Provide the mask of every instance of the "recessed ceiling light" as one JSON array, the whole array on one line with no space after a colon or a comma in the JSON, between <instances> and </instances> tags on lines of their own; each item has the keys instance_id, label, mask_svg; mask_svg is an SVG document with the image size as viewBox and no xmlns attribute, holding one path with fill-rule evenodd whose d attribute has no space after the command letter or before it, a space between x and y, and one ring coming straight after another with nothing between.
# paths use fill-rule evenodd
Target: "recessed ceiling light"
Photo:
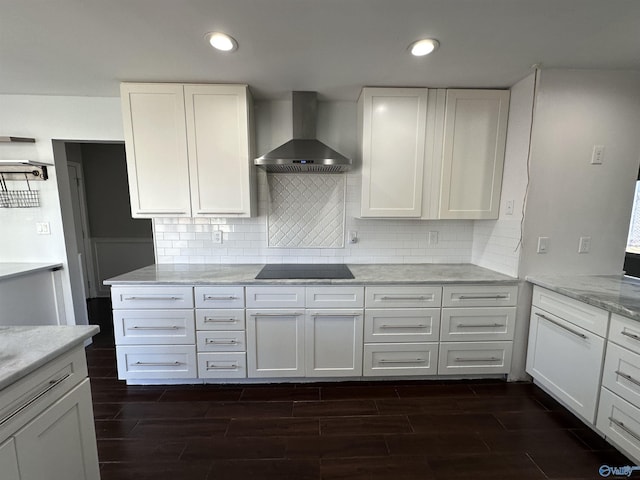
<instances>
[{"instance_id":1,"label":"recessed ceiling light","mask_svg":"<svg viewBox=\"0 0 640 480\"><path fill-rule=\"evenodd\" d=\"M232 37L226 34L219 32L211 32L206 34L206 38L210 45L218 50L226 52L231 52L237 50L238 44L236 40Z\"/></svg>"},{"instance_id":2,"label":"recessed ceiling light","mask_svg":"<svg viewBox=\"0 0 640 480\"><path fill-rule=\"evenodd\" d=\"M412 55L417 56L423 56L427 55L431 53L438 48L439 44L438 40L432 39L421 39L409 45L409 49Z\"/></svg>"}]
</instances>

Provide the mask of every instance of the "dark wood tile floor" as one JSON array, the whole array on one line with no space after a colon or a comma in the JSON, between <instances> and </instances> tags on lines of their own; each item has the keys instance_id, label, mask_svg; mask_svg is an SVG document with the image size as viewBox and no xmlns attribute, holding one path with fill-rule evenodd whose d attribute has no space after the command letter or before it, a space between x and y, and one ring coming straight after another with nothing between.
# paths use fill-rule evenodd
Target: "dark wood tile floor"
<instances>
[{"instance_id":1,"label":"dark wood tile floor","mask_svg":"<svg viewBox=\"0 0 640 480\"><path fill-rule=\"evenodd\" d=\"M532 479L582 480L603 478L597 472L602 465L634 465L533 384L510 384L499 381L421 381L266 385L128 386L116 378L115 353L110 325L103 325L103 331L87 349L102 480L214 480L234 479L321 480ZM109 322L109 315L94 305L93 323Z\"/></svg>"}]
</instances>

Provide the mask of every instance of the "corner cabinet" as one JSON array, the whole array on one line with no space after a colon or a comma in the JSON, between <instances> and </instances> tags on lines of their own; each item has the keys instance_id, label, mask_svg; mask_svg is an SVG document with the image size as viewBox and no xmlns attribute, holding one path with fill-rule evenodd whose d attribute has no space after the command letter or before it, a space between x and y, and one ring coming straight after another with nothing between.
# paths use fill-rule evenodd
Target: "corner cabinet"
<instances>
[{"instance_id":1,"label":"corner cabinet","mask_svg":"<svg viewBox=\"0 0 640 480\"><path fill-rule=\"evenodd\" d=\"M220 216L249 217L255 212L253 150L252 103L247 85L219 85L122 83L121 96L132 213L133 218Z\"/></svg>"},{"instance_id":2,"label":"corner cabinet","mask_svg":"<svg viewBox=\"0 0 640 480\"><path fill-rule=\"evenodd\" d=\"M506 90L452 90L416 88L364 88L359 99L359 112L360 152L362 160L362 217L434 219L494 219L498 216L504 158L510 92Z\"/></svg>"}]
</instances>

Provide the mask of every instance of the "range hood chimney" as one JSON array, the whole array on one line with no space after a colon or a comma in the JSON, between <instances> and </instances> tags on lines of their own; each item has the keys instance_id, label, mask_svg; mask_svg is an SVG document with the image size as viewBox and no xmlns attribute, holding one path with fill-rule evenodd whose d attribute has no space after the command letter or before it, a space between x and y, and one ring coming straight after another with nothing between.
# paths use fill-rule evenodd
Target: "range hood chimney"
<instances>
[{"instance_id":1,"label":"range hood chimney","mask_svg":"<svg viewBox=\"0 0 640 480\"><path fill-rule=\"evenodd\" d=\"M254 160L254 164L263 168L268 172L277 173L341 173L349 170L352 162L343 155L316 139L317 97L317 92L295 91L292 94L293 124L293 139Z\"/></svg>"}]
</instances>

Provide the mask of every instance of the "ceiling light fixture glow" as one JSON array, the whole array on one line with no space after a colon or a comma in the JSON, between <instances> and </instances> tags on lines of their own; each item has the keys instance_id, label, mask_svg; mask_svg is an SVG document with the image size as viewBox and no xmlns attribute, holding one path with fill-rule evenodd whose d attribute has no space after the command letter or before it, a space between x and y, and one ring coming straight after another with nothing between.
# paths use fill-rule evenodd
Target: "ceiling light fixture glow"
<instances>
[{"instance_id":1,"label":"ceiling light fixture glow","mask_svg":"<svg viewBox=\"0 0 640 480\"><path fill-rule=\"evenodd\" d=\"M211 32L206 34L207 41L211 44L210 45L218 50L226 52L232 52L238 49L238 44L236 40L232 37L226 34L219 32Z\"/></svg>"},{"instance_id":2,"label":"ceiling light fixture glow","mask_svg":"<svg viewBox=\"0 0 640 480\"><path fill-rule=\"evenodd\" d=\"M409 45L409 49L412 55L417 56L423 56L427 55L431 53L438 48L439 44L438 40L432 39L421 39Z\"/></svg>"}]
</instances>

